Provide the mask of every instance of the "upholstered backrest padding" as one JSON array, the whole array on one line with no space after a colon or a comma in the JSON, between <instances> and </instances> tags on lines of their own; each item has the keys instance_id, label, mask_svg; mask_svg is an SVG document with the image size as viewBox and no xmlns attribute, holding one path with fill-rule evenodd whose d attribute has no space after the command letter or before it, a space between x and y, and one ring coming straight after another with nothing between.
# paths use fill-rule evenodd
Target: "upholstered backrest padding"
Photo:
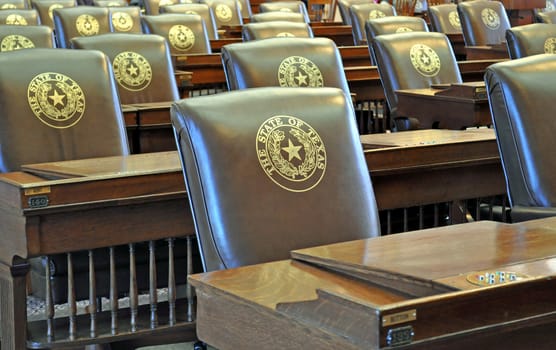
<instances>
[{"instance_id":1,"label":"upholstered backrest padding","mask_svg":"<svg viewBox=\"0 0 556 350\"><path fill-rule=\"evenodd\" d=\"M108 58L99 51L38 48L0 53L0 136L0 172L17 171L24 164L119 155L124 155L129 153L124 122L118 98L117 88Z\"/></svg>"},{"instance_id":2,"label":"upholstered backrest padding","mask_svg":"<svg viewBox=\"0 0 556 350\"><path fill-rule=\"evenodd\" d=\"M289 258L292 249L371 237L379 235L378 217L373 190L358 134L351 101L342 90L334 88L285 88L269 87L236 91L182 100L172 106L171 114L183 167L191 206L204 264L207 271Z\"/></svg>"}]
</instances>

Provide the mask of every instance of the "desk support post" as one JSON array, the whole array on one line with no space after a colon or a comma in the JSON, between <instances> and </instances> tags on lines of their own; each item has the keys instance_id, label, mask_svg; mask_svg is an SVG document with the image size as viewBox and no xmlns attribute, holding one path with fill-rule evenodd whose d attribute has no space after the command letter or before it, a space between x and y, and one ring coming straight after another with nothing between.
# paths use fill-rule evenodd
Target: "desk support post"
<instances>
[{"instance_id":1,"label":"desk support post","mask_svg":"<svg viewBox=\"0 0 556 350\"><path fill-rule=\"evenodd\" d=\"M26 348L26 325L27 321L26 308L26 298L21 298L20 295L26 295L26 277L30 267L28 261L21 261L9 266L0 263L0 297L2 301L0 305L0 318L1 340L1 345L3 350L20 350Z\"/></svg>"}]
</instances>

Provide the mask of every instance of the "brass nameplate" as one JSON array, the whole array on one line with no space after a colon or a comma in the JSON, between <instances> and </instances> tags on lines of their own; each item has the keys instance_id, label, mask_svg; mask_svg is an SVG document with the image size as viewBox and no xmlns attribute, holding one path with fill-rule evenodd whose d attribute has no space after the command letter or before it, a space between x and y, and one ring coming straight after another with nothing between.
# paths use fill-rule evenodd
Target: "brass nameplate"
<instances>
[{"instance_id":1,"label":"brass nameplate","mask_svg":"<svg viewBox=\"0 0 556 350\"><path fill-rule=\"evenodd\" d=\"M413 321L417 319L417 311L416 309L413 309L389 315L384 315L382 318L382 326L384 327L398 324Z\"/></svg>"},{"instance_id":2,"label":"brass nameplate","mask_svg":"<svg viewBox=\"0 0 556 350\"><path fill-rule=\"evenodd\" d=\"M35 195L46 194L51 192L51 190L50 186L42 186L40 187L28 188L24 190L24 195L27 196L31 196Z\"/></svg>"}]
</instances>

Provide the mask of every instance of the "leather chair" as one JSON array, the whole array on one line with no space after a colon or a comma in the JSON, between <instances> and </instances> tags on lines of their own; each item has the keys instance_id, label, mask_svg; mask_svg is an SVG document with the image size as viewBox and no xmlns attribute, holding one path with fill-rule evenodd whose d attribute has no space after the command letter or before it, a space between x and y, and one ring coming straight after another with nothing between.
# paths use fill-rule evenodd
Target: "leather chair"
<instances>
[{"instance_id":1,"label":"leather chair","mask_svg":"<svg viewBox=\"0 0 556 350\"><path fill-rule=\"evenodd\" d=\"M508 47L508 51L511 59L520 58L537 54L548 53L552 54L556 53L556 24L538 23L535 23L526 25L513 27L506 32L506 42Z\"/></svg>"},{"instance_id":2,"label":"leather chair","mask_svg":"<svg viewBox=\"0 0 556 350\"><path fill-rule=\"evenodd\" d=\"M503 4L498 1L478 0L458 3L457 7L462 27L462 32L466 46L472 46L499 45L505 41L505 34L506 30L511 28L508 16Z\"/></svg>"},{"instance_id":3,"label":"leather chair","mask_svg":"<svg viewBox=\"0 0 556 350\"><path fill-rule=\"evenodd\" d=\"M282 1L264 2L259 5L259 13L276 12L285 12L287 13L290 12L303 14L304 22L310 23L310 19L308 13L305 3L301 1L297 1Z\"/></svg>"},{"instance_id":4,"label":"leather chair","mask_svg":"<svg viewBox=\"0 0 556 350\"><path fill-rule=\"evenodd\" d=\"M54 29L53 12L54 9L72 7L78 6L76 0L31 0L32 7L37 10L40 18L40 24L49 26L50 28Z\"/></svg>"},{"instance_id":5,"label":"leather chair","mask_svg":"<svg viewBox=\"0 0 556 350\"><path fill-rule=\"evenodd\" d=\"M350 92L344 72L342 60L338 49L334 42L327 38L271 38L267 39L226 45L222 47L221 52L223 65L229 90L233 90L269 86L294 87L334 87L342 89L349 96Z\"/></svg>"},{"instance_id":6,"label":"leather chair","mask_svg":"<svg viewBox=\"0 0 556 350\"><path fill-rule=\"evenodd\" d=\"M99 35L111 32L111 27L109 19L109 13L108 8L89 6L76 6L78 7L53 9L53 14L54 24L58 47L65 48L69 48L71 39L75 37Z\"/></svg>"},{"instance_id":7,"label":"leather chair","mask_svg":"<svg viewBox=\"0 0 556 350\"><path fill-rule=\"evenodd\" d=\"M198 2L208 5L212 10L214 14L215 22L218 29L221 29L227 26L238 26L243 25L243 18L237 0L202 0Z\"/></svg>"},{"instance_id":8,"label":"leather chair","mask_svg":"<svg viewBox=\"0 0 556 350\"><path fill-rule=\"evenodd\" d=\"M4 101L0 106L0 145L0 172L18 171L23 164L108 156L125 155L129 153L125 127L118 97L116 85L106 56L100 52L95 51L37 48L30 50L20 50L2 53L0 57L0 73L5 83L0 84L0 95ZM54 302L67 301L67 275L61 271L66 265L65 255L54 255L62 260L51 281L54 292ZM31 276L33 293L44 298L45 290L43 259L38 258L31 261ZM80 277L76 277L76 291L81 298L88 296L88 271ZM106 285L106 281L99 278L98 283ZM87 255L79 255L87 261ZM57 79L52 78L54 74L59 74ZM74 260L76 264L79 259L76 255ZM69 104L70 97L74 102Z\"/></svg>"},{"instance_id":9,"label":"leather chair","mask_svg":"<svg viewBox=\"0 0 556 350\"><path fill-rule=\"evenodd\" d=\"M460 34L462 33L462 29L456 4L441 4L439 5L429 6L428 11L431 27L432 31L451 34L453 33Z\"/></svg>"},{"instance_id":10,"label":"leather chair","mask_svg":"<svg viewBox=\"0 0 556 350\"><path fill-rule=\"evenodd\" d=\"M118 33L126 33L130 34L137 33L142 33L143 31L141 23L141 11L140 7L136 6L126 6L120 7L115 6L111 7L108 7L109 15L109 20L111 24L111 31Z\"/></svg>"},{"instance_id":11,"label":"leather chair","mask_svg":"<svg viewBox=\"0 0 556 350\"><path fill-rule=\"evenodd\" d=\"M556 23L556 10L550 10L552 11L537 12L536 15L537 19L538 17L539 22L544 23L550 23L548 24Z\"/></svg>"},{"instance_id":12,"label":"leather chair","mask_svg":"<svg viewBox=\"0 0 556 350\"><path fill-rule=\"evenodd\" d=\"M350 12L349 11L350 6L357 4L368 4L371 2L368 0L338 0L337 5L342 23L342 24L347 25L352 25Z\"/></svg>"},{"instance_id":13,"label":"leather chair","mask_svg":"<svg viewBox=\"0 0 556 350\"><path fill-rule=\"evenodd\" d=\"M156 16L142 16L142 22L145 33L156 34L165 37L169 43L171 55L177 55L201 53L211 53L211 48L204 22L200 15L178 14L167 14Z\"/></svg>"},{"instance_id":14,"label":"leather chair","mask_svg":"<svg viewBox=\"0 0 556 350\"><path fill-rule=\"evenodd\" d=\"M0 10L26 9L27 7L27 1L25 0L0 0Z\"/></svg>"},{"instance_id":15,"label":"leather chair","mask_svg":"<svg viewBox=\"0 0 556 350\"><path fill-rule=\"evenodd\" d=\"M304 15L300 13L286 12L280 12L276 11L274 12L266 12L253 14L250 19L250 23L275 22L286 22L307 23Z\"/></svg>"},{"instance_id":16,"label":"leather chair","mask_svg":"<svg viewBox=\"0 0 556 350\"><path fill-rule=\"evenodd\" d=\"M237 2L242 19L249 19L252 15L251 7L250 2L249 0L237 0Z\"/></svg>"},{"instance_id":17,"label":"leather chair","mask_svg":"<svg viewBox=\"0 0 556 350\"><path fill-rule=\"evenodd\" d=\"M119 96L121 104L136 104L154 102L176 101L180 98L177 86L167 41L164 37L152 34L131 34L112 33L89 37L78 37L71 40L72 47L76 49L99 50L106 54L110 59L118 87ZM134 76L128 72L128 68L132 65L137 68L137 72Z\"/></svg>"},{"instance_id":18,"label":"leather chair","mask_svg":"<svg viewBox=\"0 0 556 350\"><path fill-rule=\"evenodd\" d=\"M0 52L12 51L14 50L34 48L54 48L54 37L52 29L46 26L24 26L4 25L0 25Z\"/></svg>"},{"instance_id":19,"label":"leather chair","mask_svg":"<svg viewBox=\"0 0 556 350\"><path fill-rule=\"evenodd\" d=\"M372 237L380 235L376 203L358 134L351 101L340 88L288 88L268 87L229 92L181 100L173 105L171 113L205 272L289 258L290 250L332 243Z\"/></svg>"},{"instance_id":20,"label":"leather chair","mask_svg":"<svg viewBox=\"0 0 556 350\"><path fill-rule=\"evenodd\" d=\"M313 38L313 33L309 24L305 23L286 22L276 21L271 22L255 23L249 23L242 26L242 35L243 41L247 41L265 39L277 37L290 37Z\"/></svg>"},{"instance_id":21,"label":"leather chair","mask_svg":"<svg viewBox=\"0 0 556 350\"><path fill-rule=\"evenodd\" d=\"M122 7L130 5L127 1L123 0L93 0L93 6L104 7Z\"/></svg>"},{"instance_id":22,"label":"leather chair","mask_svg":"<svg viewBox=\"0 0 556 350\"><path fill-rule=\"evenodd\" d=\"M364 4L355 4L349 7L349 13L351 17L352 31L354 41L354 45L367 45L367 40L365 32L365 25L368 20L393 16L396 16L396 11L394 7L387 3L368 3Z\"/></svg>"},{"instance_id":23,"label":"leather chair","mask_svg":"<svg viewBox=\"0 0 556 350\"><path fill-rule=\"evenodd\" d=\"M5 25L15 25L19 26L34 25L39 25L41 24L39 16L38 11L34 9L12 9L10 10L4 10L0 11L0 24Z\"/></svg>"},{"instance_id":24,"label":"leather chair","mask_svg":"<svg viewBox=\"0 0 556 350\"><path fill-rule=\"evenodd\" d=\"M160 12L160 7L178 4L181 2L178 0L144 0L143 3L146 16L147 15L158 15Z\"/></svg>"},{"instance_id":25,"label":"leather chair","mask_svg":"<svg viewBox=\"0 0 556 350\"><path fill-rule=\"evenodd\" d=\"M184 14L193 14L200 15L203 19L205 23L205 26L209 40L218 40L219 38L216 23L212 9L206 4L195 3L189 4L181 3L183 4L179 4L164 6L160 7L160 13L163 14L169 13Z\"/></svg>"},{"instance_id":26,"label":"leather chair","mask_svg":"<svg viewBox=\"0 0 556 350\"><path fill-rule=\"evenodd\" d=\"M380 18L366 20L365 27L366 43L370 50L371 44L374 38L379 35L412 32L416 31L419 32L428 32L429 29L426 23L422 18L407 16L391 16ZM377 64L371 51L369 52L370 59L372 66Z\"/></svg>"},{"instance_id":27,"label":"leather chair","mask_svg":"<svg viewBox=\"0 0 556 350\"><path fill-rule=\"evenodd\" d=\"M461 83L462 79L458 65L450 43L445 34L433 32L411 32L409 33L388 34L376 36L372 42L371 51L376 62L388 105L391 112L392 129L400 131L408 129L442 127L442 123L431 125L421 125L411 116L398 115L397 110L398 100L396 90L407 89L429 88L433 84ZM425 60L419 60L422 56Z\"/></svg>"},{"instance_id":28,"label":"leather chair","mask_svg":"<svg viewBox=\"0 0 556 350\"><path fill-rule=\"evenodd\" d=\"M494 127L503 167L511 210L511 220L515 222L556 215L556 188L553 175L556 170L556 159L553 154L556 126L552 121L551 112L556 91L554 84L556 77L556 55L548 54L541 54L490 65L486 70L485 79Z\"/></svg>"}]
</instances>

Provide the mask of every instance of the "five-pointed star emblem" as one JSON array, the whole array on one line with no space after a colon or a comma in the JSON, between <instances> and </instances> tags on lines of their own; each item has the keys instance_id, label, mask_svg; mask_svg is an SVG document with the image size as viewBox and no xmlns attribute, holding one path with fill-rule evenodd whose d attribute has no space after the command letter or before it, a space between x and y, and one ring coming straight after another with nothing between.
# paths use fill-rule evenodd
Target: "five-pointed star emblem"
<instances>
[{"instance_id":1,"label":"five-pointed star emblem","mask_svg":"<svg viewBox=\"0 0 556 350\"><path fill-rule=\"evenodd\" d=\"M295 78L298 82L299 85L306 85L307 83L307 75L305 75L300 72L299 72L296 78Z\"/></svg>"},{"instance_id":2,"label":"five-pointed star emblem","mask_svg":"<svg viewBox=\"0 0 556 350\"><path fill-rule=\"evenodd\" d=\"M288 161L290 161L294 158L301 160L301 158L299 154L299 150L303 147L301 146L296 146L292 143L291 139L288 139L288 146L286 147L282 147L282 149L288 153Z\"/></svg>"},{"instance_id":3,"label":"five-pointed star emblem","mask_svg":"<svg viewBox=\"0 0 556 350\"><path fill-rule=\"evenodd\" d=\"M133 75L137 75L137 71L138 71L137 67L131 64L130 64L127 69L129 74L133 76Z\"/></svg>"},{"instance_id":4,"label":"five-pointed star emblem","mask_svg":"<svg viewBox=\"0 0 556 350\"><path fill-rule=\"evenodd\" d=\"M59 104L60 104L63 106L64 106L63 99L65 96L66 95L59 95L57 90L54 90L54 94L48 97L53 101L53 105L56 106Z\"/></svg>"}]
</instances>

